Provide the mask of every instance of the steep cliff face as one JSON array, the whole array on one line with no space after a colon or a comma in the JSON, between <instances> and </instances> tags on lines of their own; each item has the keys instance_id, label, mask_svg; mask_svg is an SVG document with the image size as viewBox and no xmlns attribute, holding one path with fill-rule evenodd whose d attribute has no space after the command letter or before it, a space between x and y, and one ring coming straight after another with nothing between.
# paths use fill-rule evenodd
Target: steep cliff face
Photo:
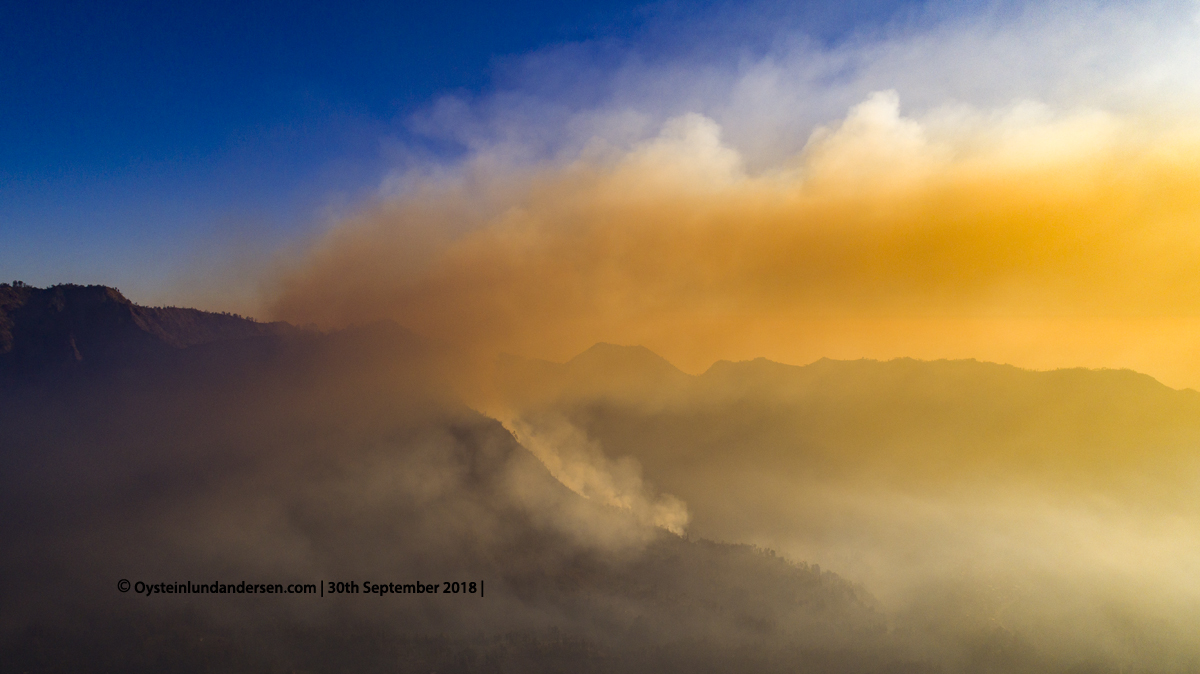
<instances>
[{"instance_id":1,"label":"steep cliff face","mask_svg":"<svg viewBox=\"0 0 1200 674\"><path fill-rule=\"evenodd\" d=\"M276 334L296 329L281 323L260 323L243 317L179 308L155 308L138 306L111 287L65 284L42 289L15 283L0 285L0 375L25 376L92 366L118 364L184 347L222 340Z\"/></svg>"}]
</instances>

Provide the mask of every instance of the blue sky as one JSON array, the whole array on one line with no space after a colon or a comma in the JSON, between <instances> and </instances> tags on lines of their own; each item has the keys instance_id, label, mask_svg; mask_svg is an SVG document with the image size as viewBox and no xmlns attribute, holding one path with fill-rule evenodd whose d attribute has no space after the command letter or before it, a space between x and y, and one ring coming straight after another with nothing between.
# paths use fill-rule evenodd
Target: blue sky
<instances>
[{"instance_id":1,"label":"blue sky","mask_svg":"<svg viewBox=\"0 0 1200 674\"><path fill-rule=\"evenodd\" d=\"M113 284L139 303L195 306L332 326L388 318L428 335L480 349L564 359L597 341L645 344L697 370L719 358L767 357L797 364L823 357L973 357L1034 367L1130 367L1188 387L1200 381L1194 338L1200 326L1200 189L1195 161L1200 155L1200 0L865 0L846 2L752 2L300 4L296 3L7 3L0 6L0 280Z\"/></svg>"},{"instance_id":2,"label":"blue sky","mask_svg":"<svg viewBox=\"0 0 1200 674\"><path fill-rule=\"evenodd\" d=\"M528 55L569 53L592 62L568 75L571 96L586 97L580 72L591 72L599 83L614 64L634 54L646 61L675 58L722 59L768 49L781 24L827 45L899 21L913 21L932 14L924 4L898 1L778 4L590 2L296 3L292 2L116 3L50 2L3 4L0 13L0 271L38 285L68 281L114 284L159 301L232 250L251 259L305 236L335 212L370 197L390 170L419 156L426 163L452 162L467 151L460 139L424 133L410 121L446 95L469 103L523 78L518 87L554 86L553 82L531 84L526 70Z\"/></svg>"},{"instance_id":3,"label":"blue sky","mask_svg":"<svg viewBox=\"0 0 1200 674\"><path fill-rule=\"evenodd\" d=\"M0 5L0 276L40 285L70 281L116 285L140 301L247 307L265 268L287 250L302 250L346 217L419 177L499 154L517 163L575 156L597 138L627 149L654 136L675 116L697 112L720 124L723 142L739 152L751 171L775 165L800 150L816 128L838 121L875 91L896 90L905 114L963 105L987 112L1027 100L1060 112L1082 105L1118 112L1132 105L1188 114L1200 94L1195 83L1195 2L1185 0L1052 2L915 0L696 2L489 3L51 2Z\"/></svg>"}]
</instances>

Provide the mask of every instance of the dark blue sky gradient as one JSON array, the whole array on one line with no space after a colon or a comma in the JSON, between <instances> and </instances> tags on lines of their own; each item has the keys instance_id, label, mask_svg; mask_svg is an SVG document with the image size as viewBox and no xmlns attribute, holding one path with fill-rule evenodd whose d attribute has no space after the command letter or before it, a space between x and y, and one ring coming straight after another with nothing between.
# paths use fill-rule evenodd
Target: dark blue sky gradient
<instances>
[{"instance_id":1,"label":"dark blue sky gradient","mask_svg":"<svg viewBox=\"0 0 1200 674\"><path fill-rule=\"evenodd\" d=\"M827 43L917 12L924 3L901 0L776 3L644 3L622 0L576 3L550 1L343 3L261 2L42 2L0 3L0 237L0 273L40 284L67 281L152 283L216 240L252 236L277 243L310 226L329 203L352 203L374 189L389 165L386 138L421 144L403 124L407 116L445 92L469 98L493 89L510 59L549 46L577 42L609 45L615 55L633 49L647 59L679 52L718 53L732 41L753 50L764 24L791 25ZM425 139L428 152L450 156L457 150Z\"/></svg>"},{"instance_id":2,"label":"dark blue sky gradient","mask_svg":"<svg viewBox=\"0 0 1200 674\"><path fill-rule=\"evenodd\" d=\"M67 164L81 168L120 166L129 161L191 159L223 148L266 129L349 113L386 120L446 89L477 90L487 85L489 60L496 54L518 53L548 42L586 38L603 19L611 27L636 21L635 4L614 2L571 11L566 3L373 3L345 7L285 2L131 3L8 3L0 22L0 77L4 83L2 160L6 173L35 174Z\"/></svg>"}]
</instances>

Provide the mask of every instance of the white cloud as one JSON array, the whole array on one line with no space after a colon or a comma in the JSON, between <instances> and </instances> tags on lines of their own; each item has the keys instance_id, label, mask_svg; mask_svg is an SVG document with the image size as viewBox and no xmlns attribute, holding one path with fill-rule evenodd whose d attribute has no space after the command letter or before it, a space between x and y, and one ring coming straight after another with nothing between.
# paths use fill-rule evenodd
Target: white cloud
<instances>
[{"instance_id":1,"label":"white cloud","mask_svg":"<svg viewBox=\"0 0 1200 674\"><path fill-rule=\"evenodd\" d=\"M609 67L596 67L586 44L553 47L517 60L501 89L473 100L441 99L413 118L413 130L459 142L475 155L486 154L518 163L572 159L585 150L630 150L655 136L669 120L692 114L707 117L720 128L724 145L737 152L751 172L776 168L802 149L815 128L833 123L875 91L896 91L909 116L922 116L966 107L980 112L1005 111L1033 102L1063 114L1085 109L1147 113L1180 117L1200 109L1200 32L1196 28L1196 2L1149 2L1129 3L1048 3L1009 12L978 13L914 27L902 26L826 48L789 28L760 27L756 44L738 44L735 38L711 37L713 49L645 57L646 45L630 44L622 57L606 56ZM681 24L682 35L693 27Z\"/></svg>"}]
</instances>

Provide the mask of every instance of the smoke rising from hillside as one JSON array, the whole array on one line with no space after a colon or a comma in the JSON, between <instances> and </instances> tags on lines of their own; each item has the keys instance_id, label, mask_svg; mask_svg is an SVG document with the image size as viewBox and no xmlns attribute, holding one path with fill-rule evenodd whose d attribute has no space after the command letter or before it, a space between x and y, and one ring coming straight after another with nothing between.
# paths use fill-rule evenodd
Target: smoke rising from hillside
<instances>
[{"instance_id":1,"label":"smoke rising from hillside","mask_svg":"<svg viewBox=\"0 0 1200 674\"><path fill-rule=\"evenodd\" d=\"M834 570L864 584L899 621L922 628L937 647L970 650L976 629L1018 636L1041 651L1072 661L1090 659L1151 671L1188 671L1200 658L1194 635L1200 628L1198 493L1200 489L1200 393L1172 390L1136 373L1074 370L1040 373L973 361L823 361L802 368L766 362L719 363L700 377L664 370L637 348L608 347L605 359L578 357L565 364L510 360L504 371L502 395L529 426L569 423L613 456L636 458L651 481L688 502L691 536L753 543Z\"/></svg>"},{"instance_id":2,"label":"smoke rising from hillside","mask_svg":"<svg viewBox=\"0 0 1200 674\"><path fill-rule=\"evenodd\" d=\"M670 494L655 495L643 481L641 466L629 456L610 459L599 445L582 431L562 418L542 419L536 426L517 416L505 421L505 425L527 449L543 463L554 477L573 491L585 497L630 513L642 524L660 527L678 535L684 535L689 518L685 503Z\"/></svg>"}]
</instances>

